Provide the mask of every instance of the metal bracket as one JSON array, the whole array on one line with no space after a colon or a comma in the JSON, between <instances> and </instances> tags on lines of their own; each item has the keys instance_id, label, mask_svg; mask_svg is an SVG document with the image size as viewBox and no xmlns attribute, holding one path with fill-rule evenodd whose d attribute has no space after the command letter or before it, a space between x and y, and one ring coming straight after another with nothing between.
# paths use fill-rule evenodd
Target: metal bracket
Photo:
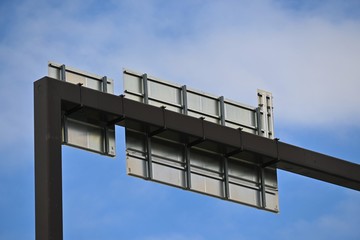
<instances>
[{"instance_id":1,"label":"metal bracket","mask_svg":"<svg viewBox=\"0 0 360 240\"><path fill-rule=\"evenodd\" d=\"M261 197L261 204L262 208L266 209L266 194L265 179L265 175L264 168L260 168L259 171L259 177L261 192L260 191Z\"/></svg>"},{"instance_id":2,"label":"metal bracket","mask_svg":"<svg viewBox=\"0 0 360 240\"><path fill-rule=\"evenodd\" d=\"M60 79L60 80L65 81L66 81L66 67L64 64L60 66L60 77L59 75Z\"/></svg>"},{"instance_id":3,"label":"metal bracket","mask_svg":"<svg viewBox=\"0 0 360 240\"><path fill-rule=\"evenodd\" d=\"M223 156L223 169L224 173L223 177L224 183L224 197L225 199L229 199L230 197L230 188L229 184L228 163L228 158L225 156Z\"/></svg>"},{"instance_id":4,"label":"metal bracket","mask_svg":"<svg viewBox=\"0 0 360 240\"><path fill-rule=\"evenodd\" d=\"M165 110L166 106L161 106L163 118L163 126L160 128L156 130L149 133L149 137L152 137L161 133L167 130L166 121Z\"/></svg>"},{"instance_id":5,"label":"metal bracket","mask_svg":"<svg viewBox=\"0 0 360 240\"><path fill-rule=\"evenodd\" d=\"M235 149L235 150L228 153L224 154L225 157L230 157L234 155L244 151L243 145L243 141L242 132L243 128L239 127L241 128L238 128L239 132L240 143L240 147L237 149Z\"/></svg>"},{"instance_id":6,"label":"metal bracket","mask_svg":"<svg viewBox=\"0 0 360 240\"><path fill-rule=\"evenodd\" d=\"M190 148L203 142L207 139L205 138L204 121L205 118L204 117L200 117L200 118L202 121L202 137L198 139L186 144L188 148L189 147Z\"/></svg>"},{"instance_id":7,"label":"metal bracket","mask_svg":"<svg viewBox=\"0 0 360 240\"><path fill-rule=\"evenodd\" d=\"M143 91L143 96L145 105L146 104L148 104L149 97L148 94L148 84L147 75L146 73L142 75Z\"/></svg>"},{"instance_id":8,"label":"metal bracket","mask_svg":"<svg viewBox=\"0 0 360 240\"><path fill-rule=\"evenodd\" d=\"M103 92L107 93L108 92L107 89L107 82L108 84L107 77L105 76L101 79L102 81L102 88Z\"/></svg>"},{"instance_id":9,"label":"metal bracket","mask_svg":"<svg viewBox=\"0 0 360 240\"><path fill-rule=\"evenodd\" d=\"M220 124L224 126L225 126L225 108L224 97L222 96L217 99L219 99L220 109Z\"/></svg>"},{"instance_id":10,"label":"metal bracket","mask_svg":"<svg viewBox=\"0 0 360 240\"><path fill-rule=\"evenodd\" d=\"M279 161L280 163L279 148L279 140L280 140L279 138L275 138L274 140L276 143L276 152L277 154L276 159L269 161L261 165L261 168L265 168L273 165L278 163Z\"/></svg>"},{"instance_id":11,"label":"metal bracket","mask_svg":"<svg viewBox=\"0 0 360 240\"><path fill-rule=\"evenodd\" d=\"M181 87L182 95L182 101L183 107L182 105L183 110L183 114L187 115L188 114L188 110L187 95L187 89L186 85L184 85Z\"/></svg>"}]
</instances>

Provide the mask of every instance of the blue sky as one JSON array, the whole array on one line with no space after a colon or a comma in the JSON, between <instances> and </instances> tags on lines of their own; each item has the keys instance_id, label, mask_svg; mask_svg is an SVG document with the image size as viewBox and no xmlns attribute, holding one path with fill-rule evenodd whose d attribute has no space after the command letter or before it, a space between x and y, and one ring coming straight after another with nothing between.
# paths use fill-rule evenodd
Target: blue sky
<instances>
[{"instance_id":1,"label":"blue sky","mask_svg":"<svg viewBox=\"0 0 360 240\"><path fill-rule=\"evenodd\" d=\"M115 79L116 94L122 93L122 68L129 68L234 100L256 106L256 88L268 90L274 94L276 136L283 141L360 164L360 98L360 2L335 0L301 1L270 0L258 1L206 1L200 0L186 1L132 1L128 0L98 1L67 0L63 1L29 0L5 0L0 3L0 97L1 110L0 127L2 135L0 142L0 239L34 239L34 175L33 130L33 82L47 74L47 61L54 61ZM280 204L280 214L275 214L127 176L125 169L124 130L117 127L117 156L113 159L63 146L64 239L126 239L145 240L264 239L360 239L360 192L281 171L278 172Z\"/></svg>"}]
</instances>

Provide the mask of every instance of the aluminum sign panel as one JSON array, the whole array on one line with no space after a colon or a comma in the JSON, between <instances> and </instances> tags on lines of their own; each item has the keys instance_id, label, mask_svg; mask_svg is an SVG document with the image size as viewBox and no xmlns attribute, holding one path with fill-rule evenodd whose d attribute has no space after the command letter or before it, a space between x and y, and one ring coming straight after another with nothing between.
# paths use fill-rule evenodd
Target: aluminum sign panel
<instances>
[{"instance_id":1,"label":"aluminum sign panel","mask_svg":"<svg viewBox=\"0 0 360 240\"><path fill-rule=\"evenodd\" d=\"M253 107L242 104L216 96L189 89L187 87L157 79L157 78L147 76L147 74L141 74L128 70L124 70L124 85L125 97L130 99L160 107L165 106L167 110L170 110L198 118L202 117L207 121L227 126L233 128L241 128L245 131L251 133L270 138L274 138L273 129L273 110L271 93L258 90L258 107Z\"/></svg>"},{"instance_id":2,"label":"aluminum sign panel","mask_svg":"<svg viewBox=\"0 0 360 240\"><path fill-rule=\"evenodd\" d=\"M278 201L278 194L276 169L272 168L262 168L258 165L241 159L234 156L230 157L226 157L215 151L205 150L199 147L190 147L182 143L173 141L157 136L150 137L148 133L126 129L127 173L130 175L170 185L243 204L274 212L279 212Z\"/></svg>"},{"instance_id":3,"label":"aluminum sign panel","mask_svg":"<svg viewBox=\"0 0 360 240\"><path fill-rule=\"evenodd\" d=\"M48 76L57 79L76 84L81 84L85 87L100 91L109 93L114 94L114 87L113 80L109 79L105 76L99 76L95 74L89 73L78 69L49 61L48 66Z\"/></svg>"},{"instance_id":4,"label":"aluminum sign panel","mask_svg":"<svg viewBox=\"0 0 360 240\"><path fill-rule=\"evenodd\" d=\"M189 143L185 140L180 138L170 139L171 134L162 134L161 129L152 131L148 129L137 130L126 128L127 174L134 176L155 181L200 193L240 203L274 212L279 212L278 201L277 176L276 169L269 167L263 168L257 163L246 161L239 154L225 155L222 150L223 147L216 144L212 144L205 139L191 140L196 142ZM193 90L183 86L167 82L146 75L124 70L124 83L125 97L137 101L159 107L165 107L169 110L184 114L217 124L237 129L273 139L272 102L272 95L264 91L258 91L259 106L255 108L219 97ZM166 129L166 120L164 116L164 130L170 133Z\"/></svg>"},{"instance_id":5,"label":"aluminum sign panel","mask_svg":"<svg viewBox=\"0 0 360 240\"><path fill-rule=\"evenodd\" d=\"M266 91L262 90L258 90L258 101L259 105L258 110L259 125L261 130L260 131L260 135L266 137L270 138L274 138L274 132L273 111L273 103L272 94Z\"/></svg>"},{"instance_id":6,"label":"aluminum sign panel","mask_svg":"<svg viewBox=\"0 0 360 240\"><path fill-rule=\"evenodd\" d=\"M107 126L106 124L94 125L74 119L71 113L66 113L65 111L62 121L62 134L63 144L76 147L110 156L115 156L115 125ZM104 92L113 94L114 90L113 84L113 80L93 74L88 73L74 68L59 64L50 62L48 65L48 75L53 78L69 82L75 84L80 84L81 86ZM81 106L76 106L74 110L81 109Z\"/></svg>"},{"instance_id":7,"label":"aluminum sign panel","mask_svg":"<svg viewBox=\"0 0 360 240\"><path fill-rule=\"evenodd\" d=\"M112 127L107 128L105 134L105 129L102 127L78 121L67 117L64 121L62 130L63 132L63 140L64 144L104 154L106 153L111 156L115 156L115 129Z\"/></svg>"}]
</instances>

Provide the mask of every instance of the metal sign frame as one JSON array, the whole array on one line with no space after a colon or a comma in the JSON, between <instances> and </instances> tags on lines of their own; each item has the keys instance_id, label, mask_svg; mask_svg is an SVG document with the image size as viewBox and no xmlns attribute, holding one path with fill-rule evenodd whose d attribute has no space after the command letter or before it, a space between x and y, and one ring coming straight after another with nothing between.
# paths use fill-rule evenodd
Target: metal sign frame
<instances>
[{"instance_id":1,"label":"metal sign frame","mask_svg":"<svg viewBox=\"0 0 360 240\"><path fill-rule=\"evenodd\" d=\"M276 168L270 166L263 168L260 163L255 163L242 158L239 154L227 152L215 145L212 147L204 146L204 140L174 139L159 131L149 132L145 129L138 131L126 128L127 173L132 176L154 181L231 201L274 212L279 212L277 175ZM258 90L258 107L253 107L209 94L153 77L128 70L123 71L125 97L133 100L197 118L213 123L247 132L269 138L273 138L273 111L272 96L269 92ZM166 118L164 122L166 127Z\"/></svg>"},{"instance_id":2,"label":"metal sign frame","mask_svg":"<svg viewBox=\"0 0 360 240\"><path fill-rule=\"evenodd\" d=\"M258 106L254 107L241 103L226 99L222 96L217 96L190 88L185 85L181 85L162 80L144 73L139 73L126 69L123 71L124 91L126 98L159 107L166 107L166 109L198 118L202 117L207 121L237 129L240 128L244 131L273 139L274 135L273 106L273 98L271 93L258 89Z\"/></svg>"},{"instance_id":3,"label":"metal sign frame","mask_svg":"<svg viewBox=\"0 0 360 240\"><path fill-rule=\"evenodd\" d=\"M136 131L148 129L148 133L157 133L162 132L175 139L188 138L210 144L214 144L229 154L241 154L241 158L249 161L261 163L262 167L272 166L287 171L360 191L360 165L308 150L279 141L258 136L243 131L240 139L239 130L230 128L164 109L127 99L122 96L116 96L51 78L45 77L34 82L34 121L35 185L35 218L36 240L63 240L62 203L62 156L61 152L62 138L61 124L63 112L73 109L81 104L82 115L76 115L81 119L95 122L100 121L127 127Z\"/></svg>"},{"instance_id":4,"label":"metal sign frame","mask_svg":"<svg viewBox=\"0 0 360 240\"><path fill-rule=\"evenodd\" d=\"M241 158L241 154L232 153L217 147L209 147L200 141L194 140L190 142L181 139L167 138L170 136L159 133L138 131L126 128L126 143L127 173L132 176L150 180L199 193L273 212L279 212L278 195L278 190L276 168L270 166L263 168L260 163L255 163Z\"/></svg>"},{"instance_id":5,"label":"metal sign frame","mask_svg":"<svg viewBox=\"0 0 360 240\"><path fill-rule=\"evenodd\" d=\"M79 105L63 113L62 120L62 140L63 144L114 157L116 155L115 134L115 124L109 125L100 121L94 122L89 122L86 118L81 120L81 117L73 115L82 115L81 111L82 106ZM83 71L75 68L52 62L48 62L48 76L57 79L79 85L88 88L104 92L105 93L114 94L114 84L112 79Z\"/></svg>"}]
</instances>

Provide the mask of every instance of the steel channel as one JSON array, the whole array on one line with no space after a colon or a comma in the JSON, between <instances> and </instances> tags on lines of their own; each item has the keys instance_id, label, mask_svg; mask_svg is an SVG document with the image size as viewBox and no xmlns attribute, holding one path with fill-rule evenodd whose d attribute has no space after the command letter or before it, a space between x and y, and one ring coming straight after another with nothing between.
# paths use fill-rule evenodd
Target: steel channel
<instances>
[{"instance_id":1,"label":"steel channel","mask_svg":"<svg viewBox=\"0 0 360 240\"><path fill-rule=\"evenodd\" d=\"M106 93L108 92L107 87L107 82L108 84L107 77L105 76L101 79L102 81L103 92Z\"/></svg>"},{"instance_id":2,"label":"steel channel","mask_svg":"<svg viewBox=\"0 0 360 240\"><path fill-rule=\"evenodd\" d=\"M65 65L61 65L60 68L60 77L59 75L60 79L60 80L65 81L66 81L66 66Z\"/></svg>"},{"instance_id":3,"label":"steel channel","mask_svg":"<svg viewBox=\"0 0 360 240\"><path fill-rule=\"evenodd\" d=\"M261 206L262 208L266 208L266 194L265 177L264 168L261 168L260 166L259 171L260 188L261 192L260 191L261 196Z\"/></svg>"},{"instance_id":4,"label":"steel channel","mask_svg":"<svg viewBox=\"0 0 360 240\"><path fill-rule=\"evenodd\" d=\"M229 182L228 165L228 158L224 156L223 157L223 162L224 178L224 197L227 199L231 198L230 197L230 189Z\"/></svg>"},{"instance_id":5,"label":"steel channel","mask_svg":"<svg viewBox=\"0 0 360 240\"><path fill-rule=\"evenodd\" d=\"M220 98L219 96L218 102L219 100L220 114L220 124L224 126L225 124L225 109L224 98L222 95Z\"/></svg>"},{"instance_id":6,"label":"steel channel","mask_svg":"<svg viewBox=\"0 0 360 240\"><path fill-rule=\"evenodd\" d=\"M187 95L187 89L186 85L183 85L181 89L182 96L182 100L183 114L187 115L188 114L188 110Z\"/></svg>"},{"instance_id":7,"label":"steel channel","mask_svg":"<svg viewBox=\"0 0 360 240\"><path fill-rule=\"evenodd\" d=\"M34 82L34 133L35 139L34 143L35 163L35 232L36 240L63 240L62 185L62 153L61 149L62 139L61 121L62 117L61 108L61 103L60 99L51 87L51 82L41 81Z\"/></svg>"},{"instance_id":8,"label":"steel channel","mask_svg":"<svg viewBox=\"0 0 360 240\"><path fill-rule=\"evenodd\" d=\"M184 147L185 154L186 168L186 187L187 189L191 189L191 172L190 155L190 146L189 148L187 144L185 144Z\"/></svg>"},{"instance_id":9,"label":"steel channel","mask_svg":"<svg viewBox=\"0 0 360 240\"><path fill-rule=\"evenodd\" d=\"M146 153L147 159L147 171L148 179L152 179L153 177L152 161L151 146L151 138L147 132L146 135L145 144L147 155Z\"/></svg>"},{"instance_id":10,"label":"steel channel","mask_svg":"<svg viewBox=\"0 0 360 240\"><path fill-rule=\"evenodd\" d=\"M147 74L143 74L142 76L143 88L144 94L143 92L144 102L146 104L148 104L149 97L147 96L149 96L148 93L148 85Z\"/></svg>"}]
</instances>

